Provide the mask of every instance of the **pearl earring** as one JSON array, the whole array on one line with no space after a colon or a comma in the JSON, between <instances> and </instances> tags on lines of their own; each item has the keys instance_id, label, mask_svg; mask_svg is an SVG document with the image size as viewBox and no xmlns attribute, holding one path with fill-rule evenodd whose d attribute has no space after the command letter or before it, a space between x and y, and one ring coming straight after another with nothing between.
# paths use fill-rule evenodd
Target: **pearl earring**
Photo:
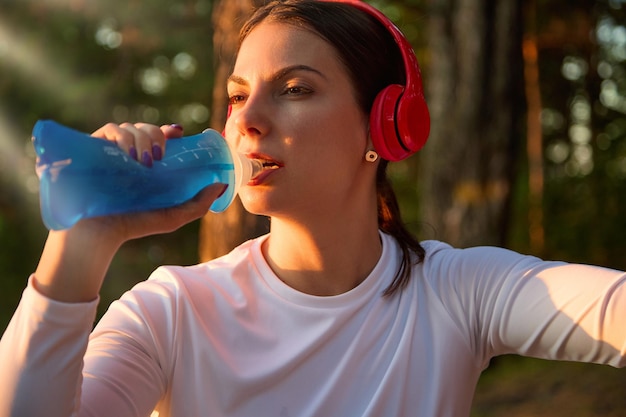
<instances>
[{"instance_id":1,"label":"pearl earring","mask_svg":"<svg viewBox=\"0 0 626 417\"><path fill-rule=\"evenodd\" d=\"M377 152L373 150L370 150L366 152L365 156L365 160L372 163L376 161L378 161L377 160L379 156Z\"/></svg>"}]
</instances>

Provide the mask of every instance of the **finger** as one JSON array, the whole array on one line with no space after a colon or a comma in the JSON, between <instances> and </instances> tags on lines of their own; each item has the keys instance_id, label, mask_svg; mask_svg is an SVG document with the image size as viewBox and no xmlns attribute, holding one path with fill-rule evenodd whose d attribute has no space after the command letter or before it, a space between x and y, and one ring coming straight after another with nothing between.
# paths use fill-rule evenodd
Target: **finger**
<instances>
[{"instance_id":1,"label":"finger","mask_svg":"<svg viewBox=\"0 0 626 417\"><path fill-rule=\"evenodd\" d=\"M151 143L149 151L153 160L161 160L164 154L165 150L166 142L166 138L164 134L160 128L154 125L150 124L140 123L133 125L141 131L145 133L150 137Z\"/></svg>"},{"instance_id":2,"label":"finger","mask_svg":"<svg viewBox=\"0 0 626 417\"><path fill-rule=\"evenodd\" d=\"M166 139L179 138L183 136L184 132L183 128L181 125L175 124L172 124L168 125L164 125L160 128L164 135L165 135Z\"/></svg>"},{"instance_id":3,"label":"finger","mask_svg":"<svg viewBox=\"0 0 626 417\"><path fill-rule=\"evenodd\" d=\"M214 201L224 194L228 186L227 184L217 183L218 184L213 184L206 187L199 192L189 201L179 206L179 208L183 214L179 214L180 218L184 219L184 222L187 223L197 219L205 215L209 210Z\"/></svg>"},{"instance_id":4,"label":"finger","mask_svg":"<svg viewBox=\"0 0 626 417\"><path fill-rule=\"evenodd\" d=\"M217 183L206 187L199 192L191 201L196 202L201 205L207 205L207 208L211 206L213 202L224 194L228 188L228 184Z\"/></svg>"},{"instance_id":5,"label":"finger","mask_svg":"<svg viewBox=\"0 0 626 417\"><path fill-rule=\"evenodd\" d=\"M108 123L92 133L92 136L116 142L119 146L128 151L128 147L123 146L133 142L134 140L132 133L118 125L113 123Z\"/></svg>"},{"instance_id":6,"label":"finger","mask_svg":"<svg viewBox=\"0 0 626 417\"><path fill-rule=\"evenodd\" d=\"M132 159L137 160L137 151L134 145L135 140L133 132L130 131L119 125L112 123L108 123L91 134L92 136L113 141L122 149L131 156Z\"/></svg>"},{"instance_id":7,"label":"finger","mask_svg":"<svg viewBox=\"0 0 626 417\"><path fill-rule=\"evenodd\" d=\"M109 140L114 142L134 159L137 160L137 150L135 144L135 133L134 129L130 130L125 127L131 125L127 123L120 125L112 123L108 123L92 133L92 136Z\"/></svg>"},{"instance_id":8,"label":"finger","mask_svg":"<svg viewBox=\"0 0 626 417\"><path fill-rule=\"evenodd\" d=\"M136 214L122 215L119 217L125 222L126 236L126 240L134 239L151 235L171 232L187 224L204 216L209 210L213 202L226 191L227 185L218 183L206 187L202 190L192 199L187 202L175 207L164 209L155 210L150 212Z\"/></svg>"},{"instance_id":9,"label":"finger","mask_svg":"<svg viewBox=\"0 0 626 417\"><path fill-rule=\"evenodd\" d=\"M148 167L153 166L153 139L145 127L141 129L130 123L123 123L119 126L132 134L130 142L127 142L128 138L125 135L123 144L118 141L119 146L125 149L128 149L128 153L142 164Z\"/></svg>"},{"instance_id":10,"label":"finger","mask_svg":"<svg viewBox=\"0 0 626 417\"><path fill-rule=\"evenodd\" d=\"M226 191L228 185L218 183L207 186L193 198L187 202L175 207L155 210L138 213L131 213L82 219L73 227L89 227L94 228L114 241L122 243L130 240L158 234L173 232L183 226L206 215L214 201Z\"/></svg>"}]
</instances>

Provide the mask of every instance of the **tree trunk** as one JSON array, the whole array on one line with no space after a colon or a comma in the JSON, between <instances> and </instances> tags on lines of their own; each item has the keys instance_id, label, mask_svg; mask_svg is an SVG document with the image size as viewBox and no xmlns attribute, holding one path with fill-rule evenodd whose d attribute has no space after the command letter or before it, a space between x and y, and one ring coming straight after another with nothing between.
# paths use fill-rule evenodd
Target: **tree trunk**
<instances>
[{"instance_id":1,"label":"tree trunk","mask_svg":"<svg viewBox=\"0 0 626 417\"><path fill-rule=\"evenodd\" d=\"M527 119L526 150L528 161L528 201L529 245L533 253L540 254L544 253L545 236L543 212L544 177L543 162L544 158L543 149L543 135L541 123L541 114L542 106L539 73L539 54L536 30L536 4L535 0L526 1L526 29L523 41L524 77L525 81L525 94L527 101Z\"/></svg>"},{"instance_id":2,"label":"tree trunk","mask_svg":"<svg viewBox=\"0 0 626 417\"><path fill-rule=\"evenodd\" d=\"M505 245L509 206L515 162L514 153L519 151L519 135L522 110L516 107L523 102L523 80L521 52L521 0L432 0L429 20L430 66L427 72L427 94L432 120L430 139L420 156L422 186L421 201L424 222L433 226L437 233L436 238L461 247L484 244Z\"/></svg>"},{"instance_id":3,"label":"tree trunk","mask_svg":"<svg viewBox=\"0 0 626 417\"><path fill-rule=\"evenodd\" d=\"M232 69L236 51L240 26L254 8L262 4L263 0L220 0L215 5L213 11L214 39L216 70L213 98L211 126L220 132L225 124L227 104L226 81ZM263 217L252 215L246 212L238 198L232 204L224 213L219 214L209 213L201 221L199 240L199 257L201 261L206 261L227 253L239 244L268 231L268 220Z\"/></svg>"}]
</instances>

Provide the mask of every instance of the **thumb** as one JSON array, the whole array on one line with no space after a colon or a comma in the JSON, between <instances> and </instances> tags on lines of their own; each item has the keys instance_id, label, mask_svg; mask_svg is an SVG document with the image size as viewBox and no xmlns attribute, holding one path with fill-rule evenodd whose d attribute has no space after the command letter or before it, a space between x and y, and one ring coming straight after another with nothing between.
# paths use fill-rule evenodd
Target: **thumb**
<instances>
[{"instance_id":1,"label":"thumb","mask_svg":"<svg viewBox=\"0 0 626 417\"><path fill-rule=\"evenodd\" d=\"M228 187L228 184L217 183L208 186L202 189L192 200L194 202L201 205L206 205L210 206L211 204L225 193Z\"/></svg>"},{"instance_id":2,"label":"thumb","mask_svg":"<svg viewBox=\"0 0 626 417\"><path fill-rule=\"evenodd\" d=\"M227 190L227 184L216 183L208 186L203 189L190 200L178 206L139 214L133 218L130 229L133 229L129 234L131 238L141 237L153 234L168 233L175 230L184 225L200 218L207 214L213 202Z\"/></svg>"},{"instance_id":3,"label":"thumb","mask_svg":"<svg viewBox=\"0 0 626 417\"><path fill-rule=\"evenodd\" d=\"M166 138L166 139L170 139L179 138L183 136L184 132L184 130L182 126L178 124L171 124L169 125L164 125L160 127L161 130Z\"/></svg>"}]
</instances>

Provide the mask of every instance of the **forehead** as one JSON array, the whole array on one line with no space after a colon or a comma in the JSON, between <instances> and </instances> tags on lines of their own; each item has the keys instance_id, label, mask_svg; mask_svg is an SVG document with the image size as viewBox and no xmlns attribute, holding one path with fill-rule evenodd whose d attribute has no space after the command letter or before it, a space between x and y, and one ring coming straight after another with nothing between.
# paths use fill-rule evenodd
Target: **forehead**
<instances>
[{"instance_id":1,"label":"forehead","mask_svg":"<svg viewBox=\"0 0 626 417\"><path fill-rule=\"evenodd\" d=\"M274 71L278 68L294 65L306 65L327 70L339 70L341 67L337 53L334 47L319 35L307 28L297 27L291 24L275 22L262 22L249 33L242 43L235 63L234 74L249 72L261 72Z\"/></svg>"}]
</instances>

